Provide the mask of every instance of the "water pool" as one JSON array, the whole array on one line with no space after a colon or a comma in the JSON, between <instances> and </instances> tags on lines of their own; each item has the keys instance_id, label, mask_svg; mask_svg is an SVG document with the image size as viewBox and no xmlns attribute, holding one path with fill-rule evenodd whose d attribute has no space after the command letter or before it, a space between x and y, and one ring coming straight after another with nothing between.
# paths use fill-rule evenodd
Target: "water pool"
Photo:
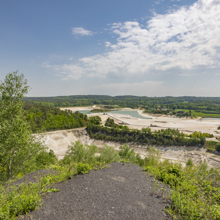
<instances>
[{"instance_id":1,"label":"water pool","mask_svg":"<svg viewBox=\"0 0 220 220\"><path fill-rule=\"evenodd\" d=\"M151 118L144 117L141 115L136 111L127 111L120 110L116 111L110 111L105 113L111 113L120 114L129 115L133 117L144 119L149 119ZM92 114L94 113L89 110L81 110L78 112L85 114Z\"/></svg>"}]
</instances>

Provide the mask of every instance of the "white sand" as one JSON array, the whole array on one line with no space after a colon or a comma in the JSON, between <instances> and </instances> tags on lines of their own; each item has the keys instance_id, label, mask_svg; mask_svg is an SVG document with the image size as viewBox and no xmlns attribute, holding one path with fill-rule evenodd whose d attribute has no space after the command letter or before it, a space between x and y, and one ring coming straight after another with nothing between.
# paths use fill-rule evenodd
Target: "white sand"
<instances>
[{"instance_id":1,"label":"white sand","mask_svg":"<svg viewBox=\"0 0 220 220\"><path fill-rule=\"evenodd\" d=\"M193 119L189 118L180 118L172 116L160 116L147 114L143 113L143 110L138 110L140 109L135 110L127 108L125 108L121 110L138 111L141 116L148 118L152 118L150 119L146 119L136 118L129 115L126 115L114 113L110 112L105 115L102 113L96 113L88 115L90 118L90 116L94 116L96 115L101 117L103 124L107 119L108 117L113 116L115 121L118 123L123 122L127 124L131 128L140 129L146 127L150 127L153 131L156 130L171 128L174 129L178 129L182 132L189 134L198 131L205 133L209 133L214 135L216 137L220 137L220 130L217 129L220 124L220 120L216 120L212 119L208 120ZM79 107L61 108L62 110L67 109L74 111L87 110L91 110L98 107L94 106L91 106L89 107Z\"/></svg>"}]
</instances>

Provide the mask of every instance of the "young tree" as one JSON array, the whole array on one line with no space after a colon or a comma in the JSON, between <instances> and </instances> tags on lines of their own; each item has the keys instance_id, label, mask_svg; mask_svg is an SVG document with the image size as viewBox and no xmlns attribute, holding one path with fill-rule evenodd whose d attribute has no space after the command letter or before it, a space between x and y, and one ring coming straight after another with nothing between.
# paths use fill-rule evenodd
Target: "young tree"
<instances>
[{"instance_id":1,"label":"young tree","mask_svg":"<svg viewBox=\"0 0 220 220\"><path fill-rule=\"evenodd\" d=\"M23 110L22 106L23 104L22 99L24 95L28 93L29 87L27 84L27 80L25 79L23 74L18 74L18 71L11 73L7 74L3 82L0 82L0 94L1 98L0 103L0 168L0 179L3 180L8 179L14 176L19 172L26 168L31 164L35 157L43 148L42 143L35 141L31 134L31 130L30 126L23 115Z\"/></svg>"}]
</instances>

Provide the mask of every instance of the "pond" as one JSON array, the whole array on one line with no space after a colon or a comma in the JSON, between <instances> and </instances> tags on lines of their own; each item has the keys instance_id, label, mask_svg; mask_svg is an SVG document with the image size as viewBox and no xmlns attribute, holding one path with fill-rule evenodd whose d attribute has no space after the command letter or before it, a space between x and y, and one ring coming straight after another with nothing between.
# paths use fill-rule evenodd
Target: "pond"
<instances>
[{"instance_id":1,"label":"pond","mask_svg":"<svg viewBox=\"0 0 220 220\"><path fill-rule=\"evenodd\" d=\"M146 119L150 119L151 118L144 117L141 115L136 111L127 111L120 110L116 111L110 111L105 113L111 113L120 114L129 115L136 118ZM85 114L92 114L94 113L89 110L81 110L78 112Z\"/></svg>"}]
</instances>

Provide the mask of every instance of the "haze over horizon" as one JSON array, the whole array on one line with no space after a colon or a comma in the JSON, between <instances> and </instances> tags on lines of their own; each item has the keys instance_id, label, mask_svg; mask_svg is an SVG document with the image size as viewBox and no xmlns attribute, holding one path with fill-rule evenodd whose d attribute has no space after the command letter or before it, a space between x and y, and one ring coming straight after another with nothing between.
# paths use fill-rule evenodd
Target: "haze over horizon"
<instances>
[{"instance_id":1,"label":"haze over horizon","mask_svg":"<svg viewBox=\"0 0 220 220\"><path fill-rule=\"evenodd\" d=\"M0 80L3 80L7 73L18 70L28 79L31 90L28 95L32 97L78 95L85 95L90 94L115 96L120 95L155 96L209 96L216 97L220 95L220 0L156 0L116 1L86 0L82 2L67 0L30 1L26 0L21 1L11 0L9 1L0 1L0 23L1 27L0 42Z\"/></svg>"}]
</instances>

